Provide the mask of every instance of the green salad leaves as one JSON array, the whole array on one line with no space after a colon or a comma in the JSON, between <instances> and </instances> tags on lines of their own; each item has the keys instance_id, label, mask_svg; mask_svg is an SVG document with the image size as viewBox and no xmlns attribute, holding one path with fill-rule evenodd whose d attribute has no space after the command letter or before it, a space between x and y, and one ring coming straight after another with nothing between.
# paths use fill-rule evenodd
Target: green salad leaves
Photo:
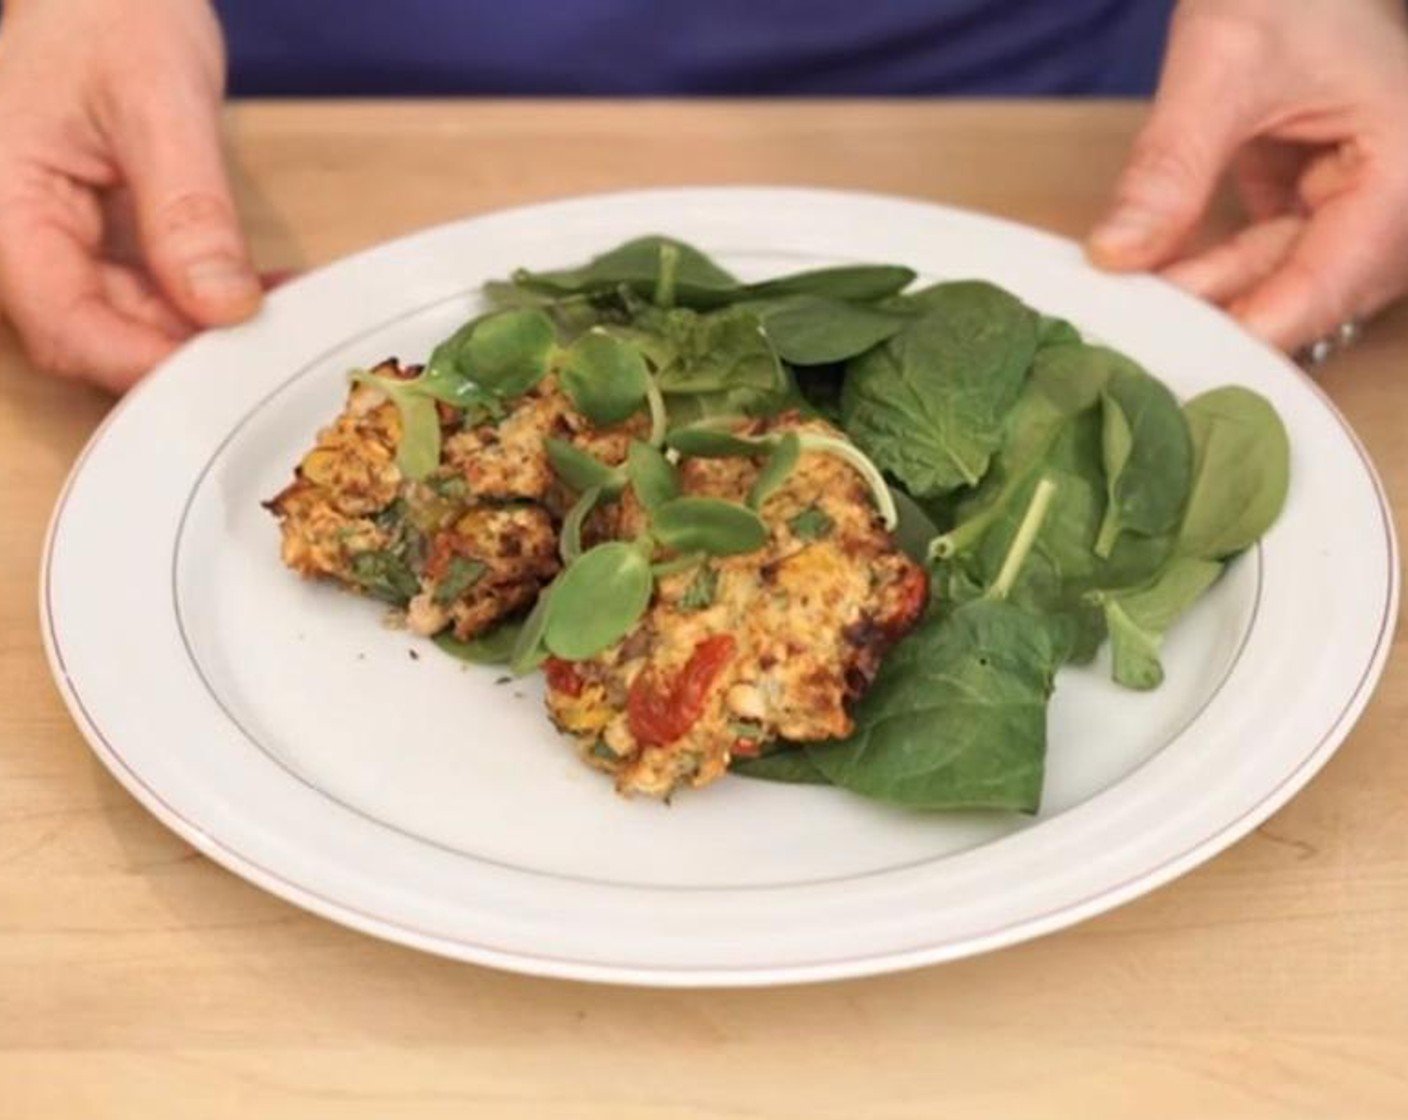
<instances>
[{"instance_id":1,"label":"green salad leaves","mask_svg":"<svg viewBox=\"0 0 1408 1120\"><path fill-rule=\"evenodd\" d=\"M1159 650L1166 633L1273 524L1287 498L1290 454L1285 430L1270 403L1242 386L1215 389L1184 402L1129 356L1086 341L1073 323L1037 311L993 283L965 278L914 288L915 272L894 264L844 265L747 282L683 241L653 235L635 239L574 268L518 272L486 289L494 306L442 342L421 374L407 381L359 372L397 404L404 429L397 463L408 478L426 478L439 462L443 403L465 410L466 422L491 423L551 373L578 412L603 429L648 414L650 435L632 440L624 462L605 462L562 438L546 441L556 478L576 497L561 527L563 569L526 617L472 642L440 641L454 655L528 671L550 656L571 660L593 657L627 635L649 607L658 577L692 571L681 610L707 610L718 590L717 559L762 549L773 531L761 513L807 451L840 455L867 480L886 526L930 568L932 595L922 622L892 650L853 711L854 731L841 741L776 745L759 758L733 760L735 772L769 780L833 786L908 809L1038 810L1045 766L1047 703L1062 665L1090 661L1108 638L1113 679L1132 689L1154 688L1164 679ZM750 457L760 469L745 502L682 494L677 466L682 457ZM371 593L402 603L414 585L400 544L361 560L357 575ZM844 430L846 439L810 432L745 436L743 420L788 409L825 418ZM630 492L645 517L635 540L592 540L592 514ZM797 541L822 540L834 527L821 508L792 515L785 531ZM467 563L447 575L447 597L482 575Z\"/></svg>"}]
</instances>

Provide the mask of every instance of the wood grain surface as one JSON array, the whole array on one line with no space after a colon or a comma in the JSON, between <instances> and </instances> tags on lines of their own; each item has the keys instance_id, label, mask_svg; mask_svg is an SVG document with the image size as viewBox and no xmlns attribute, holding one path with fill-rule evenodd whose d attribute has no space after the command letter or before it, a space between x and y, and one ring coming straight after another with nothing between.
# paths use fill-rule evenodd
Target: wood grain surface
<instances>
[{"instance_id":1,"label":"wood grain surface","mask_svg":"<svg viewBox=\"0 0 1408 1120\"><path fill-rule=\"evenodd\" d=\"M1362 722L1320 777L1273 820L1211 863L1146 898L1056 936L972 960L879 979L762 991L669 993L527 979L427 957L341 929L272 898L199 857L142 811L99 767L69 720L47 674L36 619L36 570L47 515L69 465L111 402L96 391L33 374L6 335L0 354L0 1117L480 1117L624 1120L996 1117L1408 1117L1408 666L1399 647ZM424 225L526 201L643 185L726 182L815 184L893 192L991 211L1076 236L1096 218L1142 109L1128 105L920 103L429 103L249 104L233 108L229 123L235 176L261 267L302 269ZM1389 314L1323 372L1322 383L1368 445L1400 512L1408 495L1408 315Z\"/></svg>"}]
</instances>

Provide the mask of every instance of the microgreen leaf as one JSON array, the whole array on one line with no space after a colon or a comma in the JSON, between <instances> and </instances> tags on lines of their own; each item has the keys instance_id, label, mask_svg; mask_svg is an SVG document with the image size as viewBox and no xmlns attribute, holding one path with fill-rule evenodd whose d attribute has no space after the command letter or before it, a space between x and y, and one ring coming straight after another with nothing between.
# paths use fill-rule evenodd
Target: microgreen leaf
<instances>
[{"instance_id":1,"label":"microgreen leaf","mask_svg":"<svg viewBox=\"0 0 1408 1120\"><path fill-rule=\"evenodd\" d=\"M648 559L633 544L617 541L600 544L579 556L555 581L544 634L544 643L552 653L567 660L581 660L595 656L622 638L641 617L650 601L654 583Z\"/></svg>"},{"instance_id":2,"label":"microgreen leaf","mask_svg":"<svg viewBox=\"0 0 1408 1120\"><path fill-rule=\"evenodd\" d=\"M540 666L549 654L543 639L552 613L553 598L556 582L543 589L531 610L522 623L511 651L508 663L511 670L515 675L523 675Z\"/></svg>"},{"instance_id":3,"label":"microgreen leaf","mask_svg":"<svg viewBox=\"0 0 1408 1120\"><path fill-rule=\"evenodd\" d=\"M626 473L638 500L647 511L651 511L679 496L680 492L679 482L674 468L659 450L639 441L632 441L628 453Z\"/></svg>"},{"instance_id":4,"label":"microgreen leaf","mask_svg":"<svg viewBox=\"0 0 1408 1120\"><path fill-rule=\"evenodd\" d=\"M753 439L736 436L730 432L709 424L698 424L677 429L667 434L665 441L668 446L684 455L702 458L755 457L765 454L772 448L774 441L770 439Z\"/></svg>"},{"instance_id":5,"label":"microgreen leaf","mask_svg":"<svg viewBox=\"0 0 1408 1120\"><path fill-rule=\"evenodd\" d=\"M661 544L681 552L702 552L714 555L730 555L748 553L763 547L769 536L767 526L756 513L739 504L710 498L682 497L666 503L653 512L652 531Z\"/></svg>"},{"instance_id":6,"label":"microgreen leaf","mask_svg":"<svg viewBox=\"0 0 1408 1120\"><path fill-rule=\"evenodd\" d=\"M587 518L599 502L604 493L600 487L591 487L583 492L565 516L563 521L559 544L560 556L565 564L570 564L582 553L581 536L582 528Z\"/></svg>"},{"instance_id":7,"label":"microgreen leaf","mask_svg":"<svg viewBox=\"0 0 1408 1120\"><path fill-rule=\"evenodd\" d=\"M763 465L747 497L747 505L754 510L760 510L767 499L783 485L796 466L801 454L801 442L796 432L788 432L780 439Z\"/></svg>"},{"instance_id":8,"label":"microgreen leaf","mask_svg":"<svg viewBox=\"0 0 1408 1120\"><path fill-rule=\"evenodd\" d=\"M534 308L514 308L485 316L469 324L435 351L429 368L437 377L447 380L451 370L484 392L503 398L517 397L531 389L545 375L556 338L551 319L542 310Z\"/></svg>"},{"instance_id":9,"label":"microgreen leaf","mask_svg":"<svg viewBox=\"0 0 1408 1120\"><path fill-rule=\"evenodd\" d=\"M555 437L547 437L543 443L550 463L556 475L569 487L579 493L596 487L609 495L618 493L626 483L625 473L618 468L610 467L595 457L570 443Z\"/></svg>"},{"instance_id":10,"label":"microgreen leaf","mask_svg":"<svg viewBox=\"0 0 1408 1120\"><path fill-rule=\"evenodd\" d=\"M441 452L441 434L438 410L434 400L407 390L393 397L399 410L402 422L402 434L397 449L396 465L407 479L416 480L425 478L439 467Z\"/></svg>"},{"instance_id":11,"label":"microgreen leaf","mask_svg":"<svg viewBox=\"0 0 1408 1120\"><path fill-rule=\"evenodd\" d=\"M438 469L441 453L441 435L438 409L430 397L422 395L416 390L417 380L403 380L379 375L370 371L359 369L349 375L353 383L368 385L382 391L397 408L403 429L396 449L396 463L403 476L411 480L421 480Z\"/></svg>"},{"instance_id":12,"label":"microgreen leaf","mask_svg":"<svg viewBox=\"0 0 1408 1120\"><path fill-rule=\"evenodd\" d=\"M609 426L619 423L635 413L647 402L649 378L644 359L634 346L595 329L582 336L567 351L560 375L562 388L578 411L600 426Z\"/></svg>"}]
</instances>

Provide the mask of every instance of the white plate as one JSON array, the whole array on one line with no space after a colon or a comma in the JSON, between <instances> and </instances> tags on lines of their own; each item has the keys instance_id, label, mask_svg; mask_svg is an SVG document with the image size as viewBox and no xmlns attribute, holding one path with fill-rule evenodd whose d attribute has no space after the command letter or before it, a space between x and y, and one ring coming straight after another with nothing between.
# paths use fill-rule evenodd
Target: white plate
<instances>
[{"instance_id":1,"label":"white plate","mask_svg":"<svg viewBox=\"0 0 1408 1120\"><path fill-rule=\"evenodd\" d=\"M1398 583L1394 533L1378 481L1354 435L1306 377L1219 314L1152 279L1106 277L1087 268L1073 243L1011 224L918 202L810 190L693 188L578 199L451 224L363 253L280 289L256 323L193 341L117 409L78 461L52 521L41 603L52 668L76 721L105 765L158 818L216 861L296 904L370 933L456 958L538 974L659 985L764 984L862 975L951 959L1049 932L1133 898L1195 866L1256 826L1309 780L1345 736L1367 700L1388 651ZM462 666L382 625L376 605L298 580L278 565L276 526L258 502L278 490L317 429L340 408L346 369L394 354L416 360L476 306L478 284L518 266L560 266L643 232L668 232L698 244L747 277L837 261L890 260L914 265L926 278L985 276L1132 355L1185 395L1235 380L1272 399L1291 432L1294 483L1284 517L1171 637L1165 686L1147 696L1114 688L1101 666L1062 673L1052 708L1046 807L1038 818L908 815L836 791L729 779L665 805L619 799L548 727L537 685Z\"/></svg>"}]
</instances>

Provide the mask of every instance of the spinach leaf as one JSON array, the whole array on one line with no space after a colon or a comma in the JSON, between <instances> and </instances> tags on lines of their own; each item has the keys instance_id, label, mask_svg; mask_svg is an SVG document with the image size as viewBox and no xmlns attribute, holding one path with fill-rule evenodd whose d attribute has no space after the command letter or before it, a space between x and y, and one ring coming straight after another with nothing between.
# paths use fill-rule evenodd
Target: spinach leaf
<instances>
[{"instance_id":1,"label":"spinach leaf","mask_svg":"<svg viewBox=\"0 0 1408 1120\"><path fill-rule=\"evenodd\" d=\"M1081 344L1083 340L1081 334L1075 326L1065 319L1044 315L1040 315L1038 325L1038 347L1042 349L1069 344Z\"/></svg>"},{"instance_id":2,"label":"spinach leaf","mask_svg":"<svg viewBox=\"0 0 1408 1120\"><path fill-rule=\"evenodd\" d=\"M646 405L650 376L640 352L628 343L594 329L581 336L567 351L559 375L560 384L575 408L598 426L612 426L625 420Z\"/></svg>"},{"instance_id":3,"label":"spinach leaf","mask_svg":"<svg viewBox=\"0 0 1408 1120\"><path fill-rule=\"evenodd\" d=\"M1177 545L1180 554L1216 561L1247 549L1274 523L1284 504L1289 484L1289 446L1285 428L1273 407L1261 396L1242 387L1231 386L1203 393L1184 407L1193 443L1193 474L1190 494Z\"/></svg>"},{"instance_id":4,"label":"spinach leaf","mask_svg":"<svg viewBox=\"0 0 1408 1120\"><path fill-rule=\"evenodd\" d=\"M916 273L910 268L893 265L842 265L798 272L747 285L744 290L745 297L753 299L797 295L815 296L835 301L866 302L879 301L898 294L915 279Z\"/></svg>"},{"instance_id":5,"label":"spinach leaf","mask_svg":"<svg viewBox=\"0 0 1408 1120\"><path fill-rule=\"evenodd\" d=\"M1034 313L1009 293L983 282L955 282L927 290L921 297L922 314L889 341L850 363L842 394L842 416L846 432L879 467L899 479L914 497L936 497L979 482L1003 440L1004 422L1018 398L1036 350L1036 321Z\"/></svg>"},{"instance_id":6,"label":"spinach leaf","mask_svg":"<svg viewBox=\"0 0 1408 1120\"><path fill-rule=\"evenodd\" d=\"M652 299L661 282L663 251L668 247L673 259L673 302L682 306L706 308L718 306L734 298L743 289L737 280L696 248L673 239L657 236L646 236L629 241L597 257L580 267L545 272L517 271L512 279L519 288L559 295L606 292L625 287L641 298Z\"/></svg>"},{"instance_id":7,"label":"spinach leaf","mask_svg":"<svg viewBox=\"0 0 1408 1120\"><path fill-rule=\"evenodd\" d=\"M1095 555L1093 546L1103 514L1105 485L1101 465L1101 422L1098 408L1089 408L1067 417L1045 433L1050 439L1032 469L1025 470L1010 489L999 484L998 499L982 511L980 534L965 533L971 523L962 520L949 536L963 547L940 562L936 581L958 599L990 587L997 578L1042 478L1056 485L1052 504L1009 595L1014 604L1049 617L1068 631L1072 659L1082 663L1093 657L1105 635L1103 613L1084 598L1091 588L1149 578L1163 560L1172 542L1164 540L1161 554L1135 555L1145 543L1133 537L1123 541L1108 562ZM1116 569L1129 578L1109 575Z\"/></svg>"},{"instance_id":8,"label":"spinach leaf","mask_svg":"<svg viewBox=\"0 0 1408 1120\"><path fill-rule=\"evenodd\" d=\"M830 781L812 760L809 751L799 746L790 745L752 758L735 757L730 761L729 772L750 778L794 784L830 785Z\"/></svg>"},{"instance_id":9,"label":"spinach leaf","mask_svg":"<svg viewBox=\"0 0 1408 1120\"><path fill-rule=\"evenodd\" d=\"M437 647L446 653L460 660L475 664L496 665L507 665L521 630L522 622L508 621L500 624L490 631L475 638L465 640L457 638L450 629L443 631L432 639Z\"/></svg>"},{"instance_id":10,"label":"spinach leaf","mask_svg":"<svg viewBox=\"0 0 1408 1120\"><path fill-rule=\"evenodd\" d=\"M1151 579L1172 552L1172 532L1149 536L1122 534L1105 558L1094 548L1107 511L1105 422L1102 407L1112 382L1124 378L1126 366L1136 369L1133 377L1148 377L1121 356L1100 347L1064 345L1039 352L1021 398L1010 416L1007 441L987 478L969 500L959 505L955 527L934 540L930 554L941 563L939 579L957 590L986 587L993 579L1040 474L1058 483L1056 502L1014 591L1014 602L1063 616L1078 634L1072 655L1083 662L1093 656L1106 631L1103 615L1084 598L1093 589L1139 585Z\"/></svg>"},{"instance_id":11,"label":"spinach leaf","mask_svg":"<svg viewBox=\"0 0 1408 1120\"><path fill-rule=\"evenodd\" d=\"M1114 680L1131 689L1152 689L1163 681L1163 671L1158 655L1163 636L1176 620L1216 581L1223 568L1222 564L1205 560L1174 556L1150 585L1134 590L1096 593L1095 600L1104 612L1112 643Z\"/></svg>"},{"instance_id":12,"label":"spinach leaf","mask_svg":"<svg viewBox=\"0 0 1408 1120\"><path fill-rule=\"evenodd\" d=\"M1046 704L1065 651L1060 635L1044 618L998 600L979 599L927 619L898 645L883 664L871 690L855 707L856 730L848 738L805 748L809 760L833 784L879 800L918 809L989 808L1034 813L1040 805L1046 742Z\"/></svg>"},{"instance_id":13,"label":"spinach leaf","mask_svg":"<svg viewBox=\"0 0 1408 1120\"><path fill-rule=\"evenodd\" d=\"M662 337L667 348L656 348L660 363L656 380L665 394L723 392L746 387L773 389L782 381L777 354L769 343L757 315L727 310L706 316L678 310L661 320Z\"/></svg>"},{"instance_id":14,"label":"spinach leaf","mask_svg":"<svg viewBox=\"0 0 1408 1120\"><path fill-rule=\"evenodd\" d=\"M1102 392L1102 454L1107 501L1095 547L1097 555L1109 558L1121 533L1137 533L1149 538L1177 530L1187 500L1192 469L1192 448L1187 421L1171 391L1131 361L1109 350L1102 354L1110 373Z\"/></svg>"},{"instance_id":15,"label":"spinach leaf","mask_svg":"<svg viewBox=\"0 0 1408 1120\"><path fill-rule=\"evenodd\" d=\"M861 354L898 333L908 321L904 316L866 306L812 296L786 300L761 314L764 331L783 360L798 366L815 366L841 362Z\"/></svg>"}]
</instances>

